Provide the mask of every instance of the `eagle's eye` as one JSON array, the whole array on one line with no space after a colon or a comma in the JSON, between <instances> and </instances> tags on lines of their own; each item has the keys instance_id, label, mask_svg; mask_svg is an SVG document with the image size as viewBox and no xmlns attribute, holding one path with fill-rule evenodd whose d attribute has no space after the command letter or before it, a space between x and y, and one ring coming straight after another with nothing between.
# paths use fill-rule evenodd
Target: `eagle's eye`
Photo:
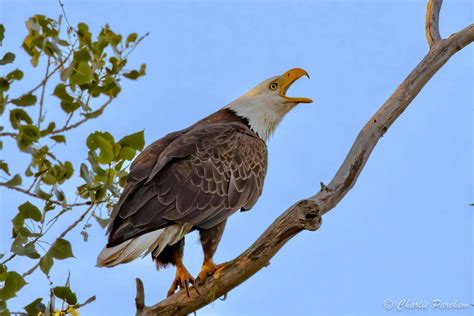
<instances>
[{"instance_id":1,"label":"eagle's eye","mask_svg":"<svg viewBox=\"0 0 474 316\"><path fill-rule=\"evenodd\" d=\"M269 86L270 90L276 90L278 86L279 85L275 82L271 83Z\"/></svg>"}]
</instances>

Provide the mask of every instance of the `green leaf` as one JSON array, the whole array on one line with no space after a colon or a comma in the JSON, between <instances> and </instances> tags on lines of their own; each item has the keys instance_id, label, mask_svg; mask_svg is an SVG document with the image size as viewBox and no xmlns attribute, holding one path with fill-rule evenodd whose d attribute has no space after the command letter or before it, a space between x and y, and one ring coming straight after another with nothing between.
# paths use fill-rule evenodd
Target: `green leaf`
<instances>
[{"instance_id":1,"label":"green leaf","mask_svg":"<svg viewBox=\"0 0 474 316\"><path fill-rule=\"evenodd\" d=\"M37 126L30 124L28 125L21 125L19 128L20 136L25 138L30 141L35 141L39 139L41 135L39 130L38 130Z\"/></svg>"},{"instance_id":2,"label":"green leaf","mask_svg":"<svg viewBox=\"0 0 474 316\"><path fill-rule=\"evenodd\" d=\"M32 120L28 114L22 109L14 109L10 111L10 122L12 126L14 129L18 129L21 122L24 122L28 124L32 124Z\"/></svg>"},{"instance_id":3,"label":"green leaf","mask_svg":"<svg viewBox=\"0 0 474 316\"><path fill-rule=\"evenodd\" d=\"M3 92L8 91L10 87L10 83L9 82L6 78L0 77L0 93Z\"/></svg>"},{"instance_id":4,"label":"green leaf","mask_svg":"<svg viewBox=\"0 0 474 316\"><path fill-rule=\"evenodd\" d=\"M51 139L58 143L66 143L66 139L64 135L53 135L55 136L51 136L50 139Z\"/></svg>"},{"instance_id":5,"label":"green leaf","mask_svg":"<svg viewBox=\"0 0 474 316\"><path fill-rule=\"evenodd\" d=\"M45 136L53 132L56 127L56 126L55 122L50 122L47 127L47 128L43 130L40 132L41 136Z\"/></svg>"},{"instance_id":6,"label":"green leaf","mask_svg":"<svg viewBox=\"0 0 474 316\"><path fill-rule=\"evenodd\" d=\"M21 70L17 69L7 74L5 78L8 80L21 80L23 78L24 74Z\"/></svg>"},{"instance_id":7,"label":"green leaf","mask_svg":"<svg viewBox=\"0 0 474 316\"><path fill-rule=\"evenodd\" d=\"M129 79L134 80L138 79L140 77L145 75L146 69L146 64L142 64L139 70L133 70L129 72L125 73L123 73L123 76Z\"/></svg>"},{"instance_id":8,"label":"green leaf","mask_svg":"<svg viewBox=\"0 0 474 316\"><path fill-rule=\"evenodd\" d=\"M4 37L5 32L5 28L3 24L0 24L0 46L2 46L2 44Z\"/></svg>"},{"instance_id":9,"label":"green leaf","mask_svg":"<svg viewBox=\"0 0 474 316\"><path fill-rule=\"evenodd\" d=\"M11 298L16 296L16 294L26 283L22 276L13 270L12 272L8 272L5 281L4 286L0 291L0 298L7 300Z\"/></svg>"},{"instance_id":10,"label":"green leaf","mask_svg":"<svg viewBox=\"0 0 474 316\"><path fill-rule=\"evenodd\" d=\"M37 97L34 95L30 93L31 94L26 94L21 96L21 97L12 100L12 103L18 106L30 106L35 104L37 100Z\"/></svg>"},{"instance_id":11,"label":"green leaf","mask_svg":"<svg viewBox=\"0 0 474 316\"><path fill-rule=\"evenodd\" d=\"M93 214L93 216L101 227L102 229L106 228L109 223L109 219L105 219L100 217L95 214Z\"/></svg>"},{"instance_id":12,"label":"green leaf","mask_svg":"<svg viewBox=\"0 0 474 316\"><path fill-rule=\"evenodd\" d=\"M96 141L99 145L100 151L98 162L102 164L107 164L113 161L114 156L112 143L111 144L101 136L96 136Z\"/></svg>"},{"instance_id":13,"label":"green leaf","mask_svg":"<svg viewBox=\"0 0 474 316\"><path fill-rule=\"evenodd\" d=\"M53 190L54 194L56 197L58 201L63 201L65 200L65 196L63 191L57 186L54 186Z\"/></svg>"},{"instance_id":14,"label":"green leaf","mask_svg":"<svg viewBox=\"0 0 474 316\"><path fill-rule=\"evenodd\" d=\"M2 160L0 160L0 170L3 170L6 174L10 176L9 168L7 163Z\"/></svg>"},{"instance_id":15,"label":"green leaf","mask_svg":"<svg viewBox=\"0 0 474 316\"><path fill-rule=\"evenodd\" d=\"M27 202L19 206L18 208L23 218L28 218L38 222L42 220L42 214L40 210L34 205L27 201Z\"/></svg>"},{"instance_id":16,"label":"green leaf","mask_svg":"<svg viewBox=\"0 0 474 316\"><path fill-rule=\"evenodd\" d=\"M13 63L15 60L15 54L11 53L12 52L7 52L0 61L0 65L5 65L11 63Z\"/></svg>"},{"instance_id":17,"label":"green leaf","mask_svg":"<svg viewBox=\"0 0 474 316\"><path fill-rule=\"evenodd\" d=\"M73 84L81 85L90 83L93 79L93 72L87 61L81 61L78 66L75 73L70 77L70 83Z\"/></svg>"},{"instance_id":18,"label":"green leaf","mask_svg":"<svg viewBox=\"0 0 474 316\"><path fill-rule=\"evenodd\" d=\"M73 164L70 161L66 161L62 166L63 178L66 179L70 179L74 172Z\"/></svg>"},{"instance_id":19,"label":"green leaf","mask_svg":"<svg viewBox=\"0 0 474 316\"><path fill-rule=\"evenodd\" d=\"M76 110L80 107L80 103L78 102L73 102L61 101L61 107L66 113L70 113Z\"/></svg>"},{"instance_id":20,"label":"green leaf","mask_svg":"<svg viewBox=\"0 0 474 316\"><path fill-rule=\"evenodd\" d=\"M86 181L87 183L91 183L92 181L92 176L86 164L82 163L81 162L80 171L80 177Z\"/></svg>"},{"instance_id":21,"label":"green leaf","mask_svg":"<svg viewBox=\"0 0 474 316\"><path fill-rule=\"evenodd\" d=\"M88 152L88 161L89 161L93 171L94 172L99 176L103 176L106 174L104 169L99 166L98 161L98 157L96 153L96 152L91 150L91 151Z\"/></svg>"},{"instance_id":22,"label":"green leaf","mask_svg":"<svg viewBox=\"0 0 474 316\"><path fill-rule=\"evenodd\" d=\"M77 304L77 297L75 293L69 288L71 287L62 286L58 286L53 288L53 292L55 296L65 301L70 305L74 305Z\"/></svg>"},{"instance_id":23,"label":"green leaf","mask_svg":"<svg viewBox=\"0 0 474 316\"><path fill-rule=\"evenodd\" d=\"M120 148L119 159L128 160L132 160L135 156L135 149L132 148L128 146L127 146Z\"/></svg>"},{"instance_id":24,"label":"green leaf","mask_svg":"<svg viewBox=\"0 0 474 316\"><path fill-rule=\"evenodd\" d=\"M39 181L35 187L34 191L40 198L44 200L48 200L50 199L52 195L45 192L41 189L41 186Z\"/></svg>"},{"instance_id":25,"label":"green leaf","mask_svg":"<svg viewBox=\"0 0 474 316\"><path fill-rule=\"evenodd\" d=\"M138 36L137 33L132 33L128 35L126 41L126 47L129 47L129 44L134 42L136 41Z\"/></svg>"},{"instance_id":26,"label":"green leaf","mask_svg":"<svg viewBox=\"0 0 474 316\"><path fill-rule=\"evenodd\" d=\"M22 179L20 175L18 174L17 174L13 176L13 178L6 182L5 181L5 185L11 187L18 186L22 184Z\"/></svg>"},{"instance_id":27,"label":"green leaf","mask_svg":"<svg viewBox=\"0 0 474 316\"><path fill-rule=\"evenodd\" d=\"M54 263L52 256L48 253L47 253L40 259L39 264L39 266L41 270L45 275L49 275L49 273Z\"/></svg>"},{"instance_id":28,"label":"green leaf","mask_svg":"<svg viewBox=\"0 0 474 316\"><path fill-rule=\"evenodd\" d=\"M35 245L32 243L28 243L24 245L23 246L22 240L23 237L19 239L15 239L15 240L12 244L11 248L11 252L21 256L26 256L32 259L38 259L41 257L37 251L36 252ZM26 230L26 235L31 235L31 234L27 228L23 227L21 227L20 231L23 235Z\"/></svg>"},{"instance_id":29,"label":"green leaf","mask_svg":"<svg viewBox=\"0 0 474 316\"><path fill-rule=\"evenodd\" d=\"M24 307L24 309L28 314L29 315L36 316L40 314L44 314L46 308L45 304L42 303L42 298L37 298L32 302Z\"/></svg>"},{"instance_id":30,"label":"green leaf","mask_svg":"<svg viewBox=\"0 0 474 316\"><path fill-rule=\"evenodd\" d=\"M136 133L128 135L122 138L118 143L119 143L123 146L128 146L133 148L136 150L142 150L144 146L144 131L141 131Z\"/></svg>"},{"instance_id":31,"label":"green leaf","mask_svg":"<svg viewBox=\"0 0 474 316\"><path fill-rule=\"evenodd\" d=\"M86 45L90 45L91 41L91 33L89 32L89 28L87 24L83 23L79 23L77 27L77 34L79 38L81 46Z\"/></svg>"},{"instance_id":32,"label":"green leaf","mask_svg":"<svg viewBox=\"0 0 474 316\"><path fill-rule=\"evenodd\" d=\"M63 101L70 103L75 99L70 95L68 93L64 84L60 83L55 88L53 94Z\"/></svg>"},{"instance_id":33,"label":"green leaf","mask_svg":"<svg viewBox=\"0 0 474 316\"><path fill-rule=\"evenodd\" d=\"M66 259L67 258L74 257L71 246L70 242L64 239L61 238L56 240L56 241L51 248L50 252L53 258L60 260Z\"/></svg>"},{"instance_id":34,"label":"green leaf","mask_svg":"<svg viewBox=\"0 0 474 316\"><path fill-rule=\"evenodd\" d=\"M99 158L98 156L98 162L102 164L107 164L113 161L114 157L113 144L113 137L108 133L95 132L89 136L86 142L88 147L93 150L100 148Z\"/></svg>"},{"instance_id":35,"label":"green leaf","mask_svg":"<svg viewBox=\"0 0 474 316\"><path fill-rule=\"evenodd\" d=\"M73 68L71 67L73 66L68 66L70 67L63 68L65 69L61 71L60 76L61 81L66 82L69 78L71 74Z\"/></svg>"},{"instance_id":36,"label":"green leaf","mask_svg":"<svg viewBox=\"0 0 474 316\"><path fill-rule=\"evenodd\" d=\"M7 301L3 301L5 300L0 299L0 316L9 316L11 315L7 307L6 302Z\"/></svg>"},{"instance_id":37,"label":"green leaf","mask_svg":"<svg viewBox=\"0 0 474 316\"><path fill-rule=\"evenodd\" d=\"M99 116L103 113L103 109L99 109L95 111L82 114L84 117L89 118L95 118Z\"/></svg>"},{"instance_id":38,"label":"green leaf","mask_svg":"<svg viewBox=\"0 0 474 316\"><path fill-rule=\"evenodd\" d=\"M120 93L121 89L116 79L110 76L107 76L104 80L101 89L103 94L107 95L111 97L115 97Z\"/></svg>"}]
</instances>

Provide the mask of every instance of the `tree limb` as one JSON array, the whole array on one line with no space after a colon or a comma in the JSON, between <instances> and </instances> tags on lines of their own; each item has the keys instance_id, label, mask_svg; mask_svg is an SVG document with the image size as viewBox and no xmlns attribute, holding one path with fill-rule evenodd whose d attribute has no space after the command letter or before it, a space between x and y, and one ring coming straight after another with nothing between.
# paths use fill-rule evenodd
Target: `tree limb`
<instances>
[{"instance_id":1,"label":"tree limb","mask_svg":"<svg viewBox=\"0 0 474 316\"><path fill-rule=\"evenodd\" d=\"M328 185L321 184L321 190L315 195L305 200L299 201L288 209L278 218L274 221L254 244L235 259L222 265L214 275L208 279L206 283L199 288L200 295L194 290L190 291L190 298L185 291L181 291L152 306L144 306L144 295L143 284L138 279L136 302L138 316L159 315L184 315L193 312L217 299L248 279L262 268L268 265L269 261L288 240L303 230L317 230L321 223L321 215L327 213L336 206L354 185L377 143L394 122L403 112L424 86L441 67L456 53L474 40L474 23L446 39L440 39L438 28L438 17L442 0L430 0L428 5L427 22L427 37L431 45L428 53L399 86L389 98L370 119L361 130L343 163L332 180Z\"/></svg>"},{"instance_id":2,"label":"tree limb","mask_svg":"<svg viewBox=\"0 0 474 316\"><path fill-rule=\"evenodd\" d=\"M50 133L47 135L53 135L65 132L66 131L76 128L88 121L97 117L94 116L85 116L84 118L70 125L68 125L68 120L63 128L54 130ZM109 97L109 99L100 107L95 111L94 112L100 111L101 112L112 102L114 98L113 97Z\"/></svg>"},{"instance_id":3,"label":"tree limb","mask_svg":"<svg viewBox=\"0 0 474 316\"><path fill-rule=\"evenodd\" d=\"M64 201L60 201L52 199L46 199L34 193L30 192L30 191L20 187L7 185L7 184L2 182L1 184L0 182L0 187L5 187L12 190L22 193L35 198L50 202L53 204L61 206L67 208L75 207L77 206L90 205L94 203L95 202L90 201L75 203L69 204Z\"/></svg>"},{"instance_id":4,"label":"tree limb","mask_svg":"<svg viewBox=\"0 0 474 316\"><path fill-rule=\"evenodd\" d=\"M56 239L52 244L50 248L47 252L55 246L55 242L58 240L65 237L70 231L76 227L79 223L83 221L86 216L91 210L94 206L94 204L92 204L82 213L80 217L66 228ZM29 270L22 274L23 278L31 274L39 267L40 263L40 261L39 261L34 265L29 269Z\"/></svg>"},{"instance_id":5,"label":"tree limb","mask_svg":"<svg viewBox=\"0 0 474 316\"><path fill-rule=\"evenodd\" d=\"M48 57L46 70L45 73L45 77L43 81L42 82L42 87L40 101L39 103L40 107L38 117L37 126L40 131L41 125L41 123L43 119L43 111L44 99L48 75L49 75L49 70L51 63L51 57Z\"/></svg>"},{"instance_id":6,"label":"tree limb","mask_svg":"<svg viewBox=\"0 0 474 316\"><path fill-rule=\"evenodd\" d=\"M427 40L430 47L436 42L441 40L439 29L439 15L442 3L442 0L429 0L427 5L427 9L425 23L425 27Z\"/></svg>"}]
</instances>

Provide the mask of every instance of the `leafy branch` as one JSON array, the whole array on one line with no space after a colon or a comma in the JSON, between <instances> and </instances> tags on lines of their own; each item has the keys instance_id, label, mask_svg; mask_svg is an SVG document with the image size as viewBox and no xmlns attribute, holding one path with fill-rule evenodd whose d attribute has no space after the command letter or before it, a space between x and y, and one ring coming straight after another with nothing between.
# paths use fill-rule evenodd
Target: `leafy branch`
<instances>
[{"instance_id":1,"label":"leafy branch","mask_svg":"<svg viewBox=\"0 0 474 316\"><path fill-rule=\"evenodd\" d=\"M65 239L70 232L86 220L81 234L87 242L87 229L92 225L89 221L94 218L102 228L107 224L108 211L116 200L127 176L129 163L144 146L144 136L143 131L127 135L116 141L110 133L103 131L92 132L85 140L89 149L82 164L75 167L72 162L62 159L63 150L59 150L58 146L66 146L69 131L84 126L89 120L100 118L121 92L123 79L135 80L145 75L146 66L142 65L136 70L126 70L129 55L148 34L139 37L135 32L125 37L116 33L106 24L94 38L85 22L72 27L66 16L67 29L62 28L62 16L57 20L41 15L35 15L26 21L27 34L22 43L22 48L30 57L32 67L44 67L43 79L39 83L17 97L11 97L8 93L11 87L26 76L24 72L17 68L0 73L0 117L7 117L8 126L0 126L0 150L3 150L3 141L15 141L18 151L7 155L14 162L19 155L28 155L29 163L25 166L14 165L14 170L10 170L9 161L0 160L0 188L17 192L44 204L41 208L28 200L21 204L12 220L11 246L8 253L0 255L0 316L11 315L7 305L27 283L25 279L39 269L50 283L50 297L37 298L24 307L25 315L51 314L56 313L67 314L95 300L94 296L80 303L70 286L68 277L65 285L55 286L51 278L55 260L65 260L73 257L73 245ZM47 112L52 106L61 108L65 115L64 121L48 119ZM64 191L63 186L76 176L82 180L75 193ZM0 60L0 66L13 66L16 55L8 51ZM16 271L18 259L32 261L32 267L25 272ZM55 237L48 233L60 221L67 228ZM0 23L0 46L4 38L6 28ZM60 310L55 308L55 300L63 302ZM76 219L70 220L77 211L81 213ZM65 15L64 6L60 0L61 9ZM38 119L32 120L34 114ZM44 244L51 245L45 249Z\"/></svg>"}]
</instances>

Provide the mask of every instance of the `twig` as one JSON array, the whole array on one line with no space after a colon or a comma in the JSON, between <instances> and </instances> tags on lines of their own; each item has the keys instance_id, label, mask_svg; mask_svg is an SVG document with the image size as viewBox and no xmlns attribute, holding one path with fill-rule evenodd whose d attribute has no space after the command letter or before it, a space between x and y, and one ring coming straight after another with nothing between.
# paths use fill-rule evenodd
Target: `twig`
<instances>
[{"instance_id":1,"label":"twig","mask_svg":"<svg viewBox=\"0 0 474 316\"><path fill-rule=\"evenodd\" d=\"M33 88L23 95L28 95L33 93L45 84L53 74L54 74L59 70L61 69L63 65L64 65L71 55L73 51L70 51L68 55L46 76L45 77L38 85ZM11 99L7 101L7 105L9 103L14 99Z\"/></svg>"},{"instance_id":2,"label":"twig","mask_svg":"<svg viewBox=\"0 0 474 316\"><path fill-rule=\"evenodd\" d=\"M425 23L425 28L427 40L430 47L435 43L441 40L439 29L439 15L442 3L442 0L429 0L427 6L426 16Z\"/></svg>"},{"instance_id":3,"label":"twig","mask_svg":"<svg viewBox=\"0 0 474 316\"><path fill-rule=\"evenodd\" d=\"M56 241L62 238L63 238L73 229L81 222L90 211L93 208L94 204L91 204L81 216L64 230L56 239ZM25 277L31 274L37 269L39 265L39 260L34 266L24 273L23 274L22 276ZM56 244L53 241L52 245L48 251Z\"/></svg>"},{"instance_id":4,"label":"twig","mask_svg":"<svg viewBox=\"0 0 474 316\"><path fill-rule=\"evenodd\" d=\"M39 104L40 106L38 118L37 126L40 131L41 124L43 117L43 109L45 90L47 82L47 78L49 73L49 69L51 64L51 57L48 57L47 65L45 75L45 77L42 83L42 88L40 100Z\"/></svg>"},{"instance_id":5,"label":"twig","mask_svg":"<svg viewBox=\"0 0 474 316\"><path fill-rule=\"evenodd\" d=\"M88 121L96 117L86 117L77 122L68 126L66 126L60 129L54 130L48 135L53 135L61 133L78 127ZM103 111L113 100L113 98L111 96L108 101L107 101L97 110L95 111Z\"/></svg>"},{"instance_id":6,"label":"twig","mask_svg":"<svg viewBox=\"0 0 474 316\"><path fill-rule=\"evenodd\" d=\"M58 0L60 7L63 13L63 15L65 19L69 29L72 29L72 27L68 19L66 12L64 8L64 2L63 4L62 0Z\"/></svg>"},{"instance_id":7,"label":"twig","mask_svg":"<svg viewBox=\"0 0 474 316\"><path fill-rule=\"evenodd\" d=\"M151 33L147 32L138 39L130 49L124 56L122 59L127 59L128 56L132 53L142 40L143 40Z\"/></svg>"},{"instance_id":8,"label":"twig","mask_svg":"<svg viewBox=\"0 0 474 316\"><path fill-rule=\"evenodd\" d=\"M136 294L135 303L137 311L141 312L145 306L144 302L145 300L144 287L143 283L140 278L136 278L136 289L137 293Z\"/></svg>"},{"instance_id":9,"label":"twig","mask_svg":"<svg viewBox=\"0 0 474 316\"><path fill-rule=\"evenodd\" d=\"M8 258L1 262L1 264L5 264L14 258L16 255L15 253L12 253Z\"/></svg>"},{"instance_id":10,"label":"twig","mask_svg":"<svg viewBox=\"0 0 474 316\"><path fill-rule=\"evenodd\" d=\"M185 315L195 311L220 297L245 281L268 264L270 260L286 242L302 230L316 230L320 224L320 215L327 213L336 206L355 184L359 175L363 169L377 143L395 121L403 112L435 73L457 52L470 43L474 41L474 24L471 25L434 45L423 59L398 87L392 95L380 108L361 130L347 156L334 177L328 185L322 186L320 192L306 200L300 201L288 209L278 218L274 221L254 244L235 259L222 265L216 272L204 285L199 287L200 296L193 290L188 298L186 291L181 291L150 307L144 306L141 310L137 309L136 316L161 315ZM145 293L139 293L140 298Z\"/></svg>"},{"instance_id":11,"label":"twig","mask_svg":"<svg viewBox=\"0 0 474 316\"><path fill-rule=\"evenodd\" d=\"M49 201L54 204L62 206L68 208L87 205L90 205L94 202L90 201L77 203L70 204L59 201L52 199L47 200L36 194L28 191L28 190L18 187L6 185L5 183L0 183L0 186L3 187L23 193L32 197L40 199L45 201Z\"/></svg>"},{"instance_id":12,"label":"twig","mask_svg":"<svg viewBox=\"0 0 474 316\"><path fill-rule=\"evenodd\" d=\"M8 136L9 137L15 138L19 135L17 133L11 132L0 132L0 137Z\"/></svg>"},{"instance_id":13,"label":"twig","mask_svg":"<svg viewBox=\"0 0 474 316\"><path fill-rule=\"evenodd\" d=\"M73 307L76 309L78 309L87 305L95 301L96 300L96 296L95 295L89 298L84 302L76 305Z\"/></svg>"}]
</instances>

